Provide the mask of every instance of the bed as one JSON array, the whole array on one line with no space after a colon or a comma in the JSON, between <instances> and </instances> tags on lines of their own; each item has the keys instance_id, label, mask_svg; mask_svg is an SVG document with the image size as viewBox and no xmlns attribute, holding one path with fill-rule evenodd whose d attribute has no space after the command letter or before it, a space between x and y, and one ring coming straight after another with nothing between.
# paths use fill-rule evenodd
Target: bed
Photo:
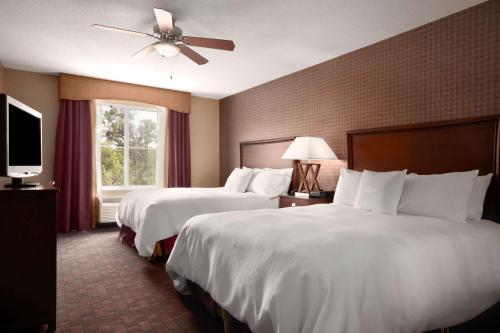
<instances>
[{"instance_id":1,"label":"bed","mask_svg":"<svg viewBox=\"0 0 500 333\"><path fill-rule=\"evenodd\" d=\"M117 220L120 227L120 238L122 242L134 246L140 255L146 257L168 254L174 245L177 234L188 219L199 214L213 213L238 210L251 210L269 208L279 208L278 198L271 198L251 192L241 193L230 192L222 188L167 188L138 190L130 191L121 201L118 209ZM240 166L251 168L272 168L277 169L294 167L293 161L281 160L281 156L294 138L279 138L281 139L265 140L240 143ZM293 176L292 185L297 181Z\"/></svg>"},{"instance_id":2,"label":"bed","mask_svg":"<svg viewBox=\"0 0 500 333\"><path fill-rule=\"evenodd\" d=\"M360 131L348 132L348 165L351 169L380 171L408 169L411 173L427 174L478 169L481 174L493 173L494 178L486 196L483 219L476 223L458 223L429 217L402 215L391 216L372 213L334 204L248 212L233 212L200 216L191 219L182 230L166 267L177 289L182 292L194 291L207 297L222 308L227 330L262 332L418 332L445 328L468 322L463 325L498 325L498 302L500 298L500 227L498 223L498 116ZM480 319L472 319L481 314Z\"/></svg>"}]
</instances>

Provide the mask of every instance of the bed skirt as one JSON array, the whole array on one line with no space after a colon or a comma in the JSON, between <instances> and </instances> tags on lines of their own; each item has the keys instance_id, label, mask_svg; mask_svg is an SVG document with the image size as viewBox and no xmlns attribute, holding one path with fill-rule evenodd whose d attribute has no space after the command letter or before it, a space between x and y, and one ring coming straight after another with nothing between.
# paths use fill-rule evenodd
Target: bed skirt
<instances>
[{"instance_id":1,"label":"bed skirt","mask_svg":"<svg viewBox=\"0 0 500 333\"><path fill-rule=\"evenodd\" d=\"M220 317L223 321L225 333L252 333L252 332L246 323L242 322L235 318L223 308L216 303L208 292L195 283L188 280L189 285L192 295L197 302L202 304L205 309L214 317ZM500 332L500 301L481 314L471 320L453 327L429 331L424 333L482 333Z\"/></svg>"},{"instance_id":2,"label":"bed skirt","mask_svg":"<svg viewBox=\"0 0 500 333\"><path fill-rule=\"evenodd\" d=\"M177 236L172 236L172 237L158 241L155 246L154 252L153 253L153 257L157 257L168 256L171 252L174 246ZM123 243L135 248L134 240L136 233L128 226L123 225L120 229L119 236L119 240Z\"/></svg>"},{"instance_id":3,"label":"bed skirt","mask_svg":"<svg viewBox=\"0 0 500 333\"><path fill-rule=\"evenodd\" d=\"M188 281L191 293L196 302L200 303L209 313L212 317L217 318L217 317L222 319L224 327L224 333L252 333L247 324L241 322L235 318L228 312L214 301L210 294L200 287L195 283Z\"/></svg>"}]
</instances>

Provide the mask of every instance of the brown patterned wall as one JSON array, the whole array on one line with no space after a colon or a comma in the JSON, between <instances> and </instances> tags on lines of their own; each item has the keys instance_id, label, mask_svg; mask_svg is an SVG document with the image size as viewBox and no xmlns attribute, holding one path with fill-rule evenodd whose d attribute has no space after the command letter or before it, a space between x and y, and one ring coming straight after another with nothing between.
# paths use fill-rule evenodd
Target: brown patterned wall
<instances>
[{"instance_id":1,"label":"brown patterned wall","mask_svg":"<svg viewBox=\"0 0 500 333\"><path fill-rule=\"evenodd\" d=\"M331 189L335 187L338 176L339 168L346 165L347 155L346 131L351 130L461 118L500 113L500 0L491 0L482 4L394 37L306 69L222 99L220 105L220 175L222 185L229 173L239 162L238 142L243 141L293 136L311 135L324 137L341 160L324 162L319 180L324 188Z\"/></svg>"}]
</instances>

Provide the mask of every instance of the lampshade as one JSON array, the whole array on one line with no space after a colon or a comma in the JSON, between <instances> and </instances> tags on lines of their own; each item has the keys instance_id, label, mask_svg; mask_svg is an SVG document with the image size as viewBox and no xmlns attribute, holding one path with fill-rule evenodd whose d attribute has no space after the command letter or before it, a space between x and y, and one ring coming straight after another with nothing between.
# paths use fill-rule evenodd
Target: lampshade
<instances>
[{"instance_id":1,"label":"lampshade","mask_svg":"<svg viewBox=\"0 0 500 333\"><path fill-rule=\"evenodd\" d=\"M323 138L319 137L297 137L291 144L282 156L281 159L298 160L333 160L338 158Z\"/></svg>"},{"instance_id":2,"label":"lampshade","mask_svg":"<svg viewBox=\"0 0 500 333\"><path fill-rule=\"evenodd\" d=\"M154 45L155 48L162 56L167 57L173 57L179 54L180 50L177 46L171 43L167 42L160 42L155 44Z\"/></svg>"}]
</instances>

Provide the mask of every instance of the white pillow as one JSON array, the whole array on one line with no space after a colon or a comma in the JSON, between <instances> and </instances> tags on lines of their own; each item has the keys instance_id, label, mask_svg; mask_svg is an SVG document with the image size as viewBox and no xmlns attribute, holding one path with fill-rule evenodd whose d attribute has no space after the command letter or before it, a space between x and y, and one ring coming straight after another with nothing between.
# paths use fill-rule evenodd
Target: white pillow
<instances>
[{"instance_id":1,"label":"white pillow","mask_svg":"<svg viewBox=\"0 0 500 333\"><path fill-rule=\"evenodd\" d=\"M225 189L231 192L236 192L241 193L245 192L253 176L254 172L252 169L245 169L235 168L230 175L227 180L225 184Z\"/></svg>"},{"instance_id":2,"label":"white pillow","mask_svg":"<svg viewBox=\"0 0 500 333\"><path fill-rule=\"evenodd\" d=\"M275 172L271 171L264 170L254 173L254 174L249 187L249 189L251 185L251 192L253 192L264 195L270 198L273 198L278 196L283 192L283 188L285 181L286 176L282 173Z\"/></svg>"},{"instance_id":3,"label":"white pillow","mask_svg":"<svg viewBox=\"0 0 500 333\"><path fill-rule=\"evenodd\" d=\"M252 192L256 193L256 189L254 187L253 181L256 175L264 170L265 169L259 168L251 168L243 167L243 169L247 170L251 170L253 171L253 175L251 180L247 188L247 189L248 192Z\"/></svg>"},{"instance_id":4,"label":"white pillow","mask_svg":"<svg viewBox=\"0 0 500 333\"><path fill-rule=\"evenodd\" d=\"M276 169L270 168L263 168L265 169L257 168L253 168L252 170L256 173L263 171L267 171L282 174L285 176L283 184L283 189L281 193L282 194L287 194L290 187L290 185L292 178L293 172L293 168ZM247 191L252 192L256 192L251 181L247 189ZM249 169L251 168L244 167L244 169Z\"/></svg>"},{"instance_id":5,"label":"white pillow","mask_svg":"<svg viewBox=\"0 0 500 333\"><path fill-rule=\"evenodd\" d=\"M350 205L351 206L353 205L358 191L359 185L361 178L362 172L357 171L344 168L340 169L340 176L336 188L333 202L336 204Z\"/></svg>"},{"instance_id":6,"label":"white pillow","mask_svg":"<svg viewBox=\"0 0 500 333\"><path fill-rule=\"evenodd\" d=\"M362 209L378 213L396 215L405 180L406 170L401 171L381 172L374 172L365 170L362 174L357 195L354 204L354 209Z\"/></svg>"},{"instance_id":7,"label":"white pillow","mask_svg":"<svg viewBox=\"0 0 500 333\"><path fill-rule=\"evenodd\" d=\"M283 191L280 193L283 194L288 194L288 193L292 179L293 173L293 168L275 169L269 168L265 168L266 171L270 171L280 173L284 175L286 177L284 178Z\"/></svg>"},{"instance_id":8,"label":"white pillow","mask_svg":"<svg viewBox=\"0 0 500 333\"><path fill-rule=\"evenodd\" d=\"M399 205L398 212L415 215L427 216L440 218L452 221L465 222L472 189L479 170L430 175L407 175L401 198Z\"/></svg>"},{"instance_id":9,"label":"white pillow","mask_svg":"<svg viewBox=\"0 0 500 333\"><path fill-rule=\"evenodd\" d=\"M471 194L467 211L467 220L474 221L479 221L482 216L485 197L492 178L492 173L484 176L479 176L475 179Z\"/></svg>"}]
</instances>

